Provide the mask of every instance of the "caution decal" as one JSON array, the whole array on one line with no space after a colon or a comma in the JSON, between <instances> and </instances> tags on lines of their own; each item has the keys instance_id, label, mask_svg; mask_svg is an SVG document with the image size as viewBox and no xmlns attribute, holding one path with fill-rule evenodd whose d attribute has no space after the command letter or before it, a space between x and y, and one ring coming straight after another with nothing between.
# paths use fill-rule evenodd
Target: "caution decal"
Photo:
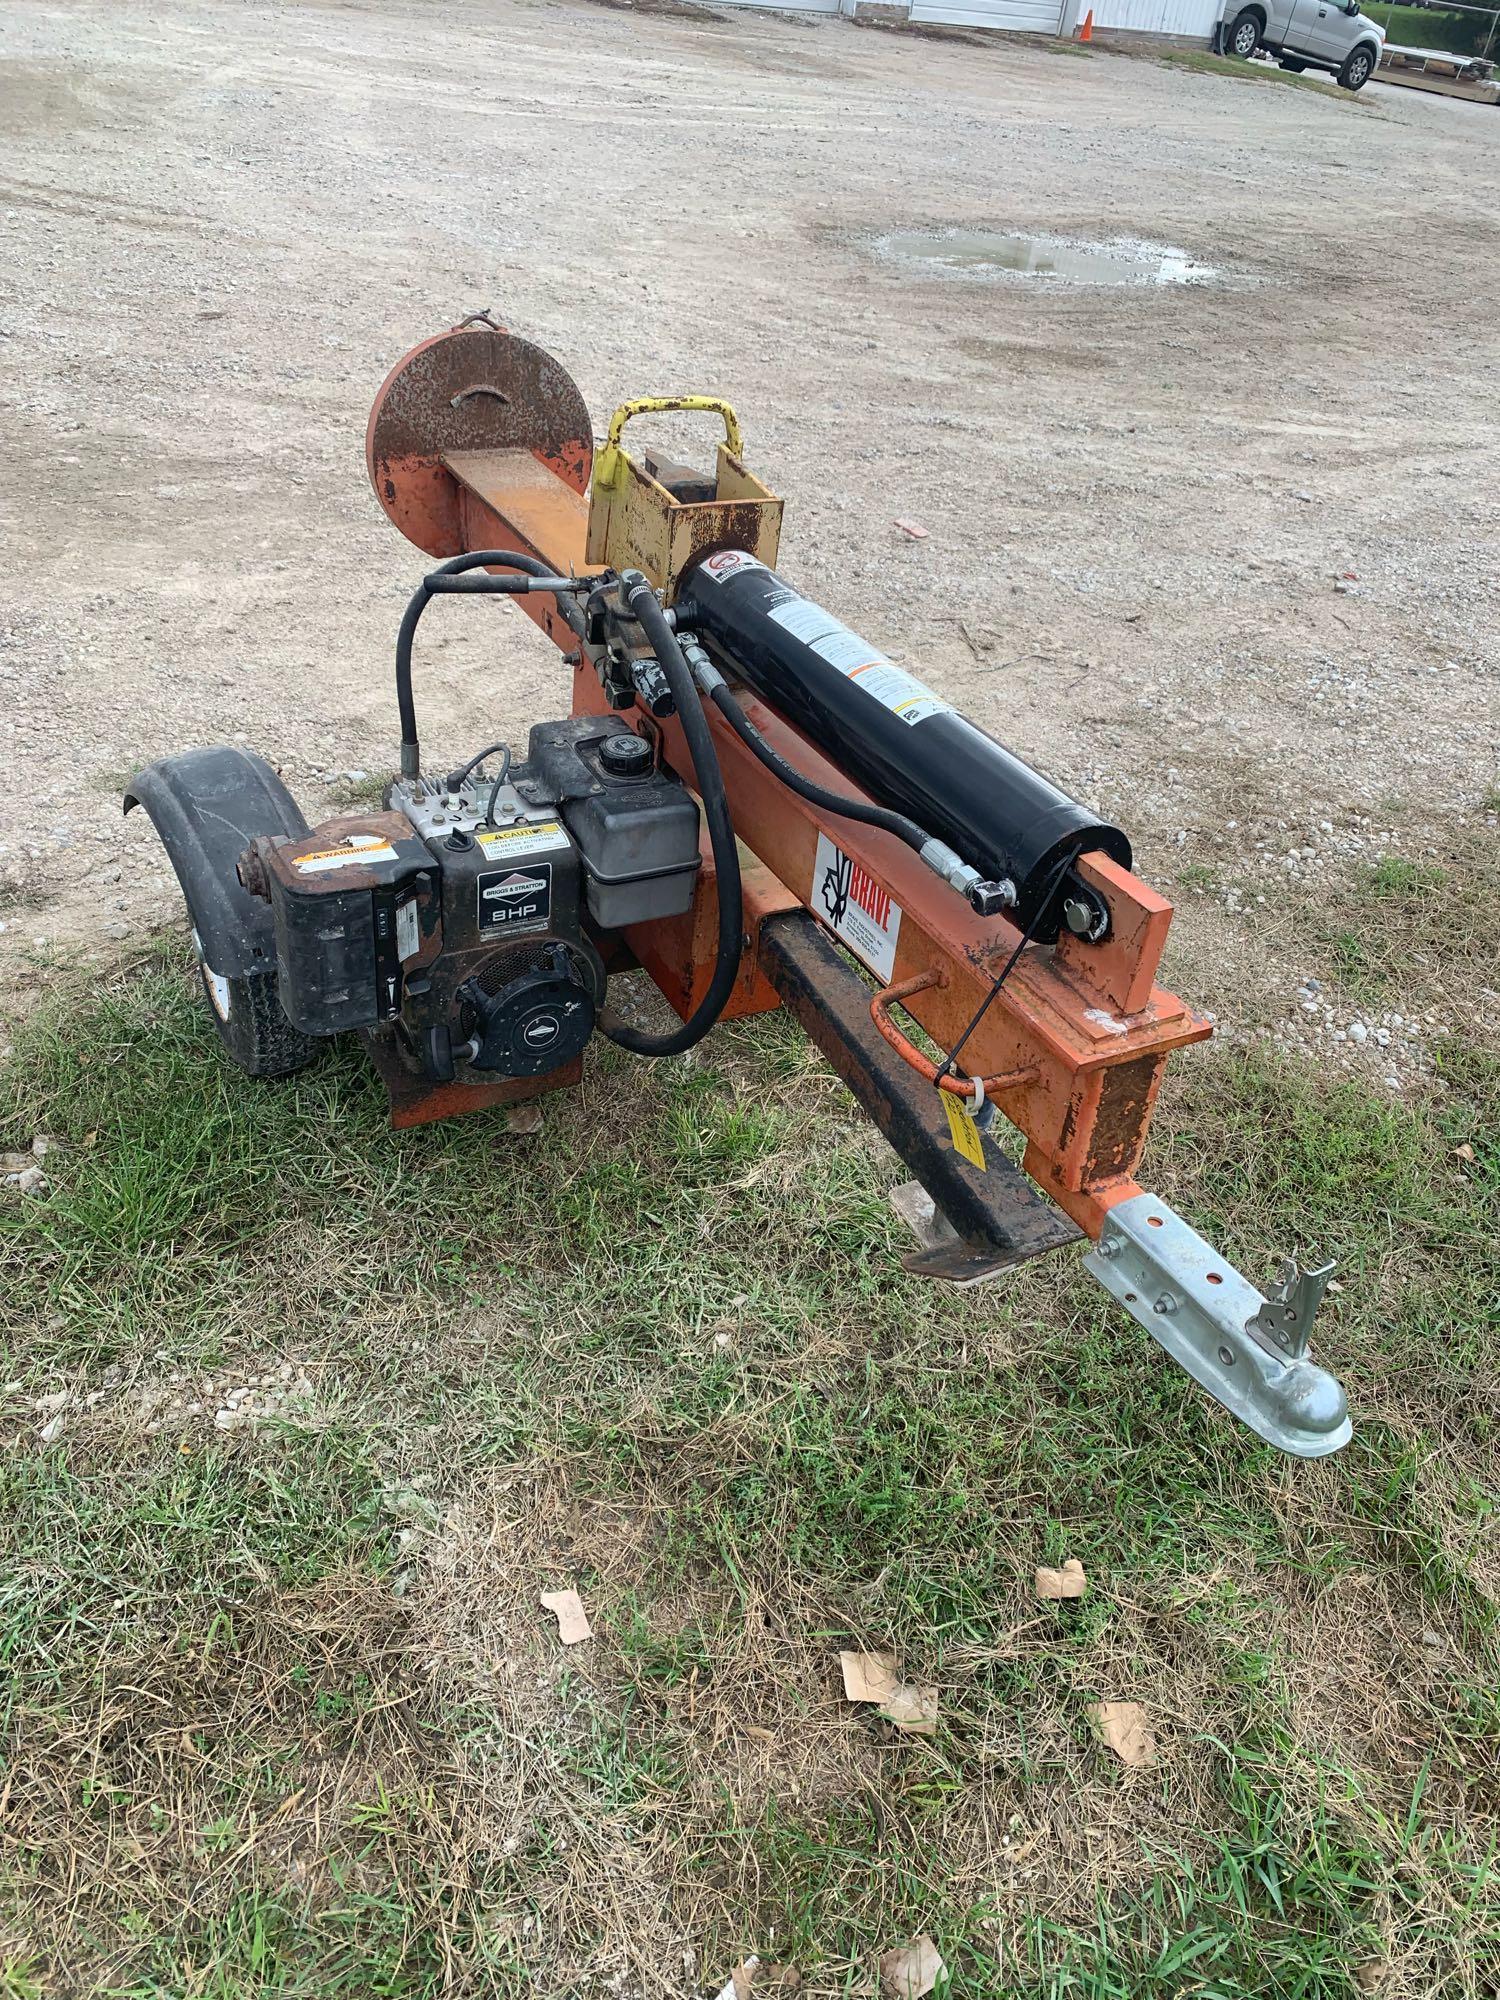
<instances>
[{"instance_id":1,"label":"caution decal","mask_svg":"<svg viewBox=\"0 0 1500 2000\"><path fill-rule=\"evenodd\" d=\"M487 857L496 858L508 856L518 851L545 851L570 846L569 836L558 821L498 828L481 828L476 830L475 839Z\"/></svg>"}]
</instances>

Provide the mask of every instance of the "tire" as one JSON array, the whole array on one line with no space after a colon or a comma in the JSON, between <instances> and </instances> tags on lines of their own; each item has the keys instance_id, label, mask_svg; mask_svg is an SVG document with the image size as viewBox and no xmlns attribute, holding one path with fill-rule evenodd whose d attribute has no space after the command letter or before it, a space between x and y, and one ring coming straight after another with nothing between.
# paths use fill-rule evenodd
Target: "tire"
<instances>
[{"instance_id":1,"label":"tire","mask_svg":"<svg viewBox=\"0 0 1500 2000\"><path fill-rule=\"evenodd\" d=\"M1290 73L1297 74L1303 73L1307 67L1306 63L1300 59L1289 57L1282 57L1279 62L1280 68Z\"/></svg>"},{"instance_id":2,"label":"tire","mask_svg":"<svg viewBox=\"0 0 1500 2000\"><path fill-rule=\"evenodd\" d=\"M318 1042L292 1027L279 1002L277 971L273 968L246 977L227 977L214 971L206 961L195 918L193 934L204 996L219 1038L233 1062L249 1076L266 1078L290 1074L306 1066L317 1052Z\"/></svg>"},{"instance_id":3,"label":"tire","mask_svg":"<svg viewBox=\"0 0 1500 2000\"><path fill-rule=\"evenodd\" d=\"M1244 60L1249 59L1258 47L1262 31L1259 16L1248 8L1235 17L1224 37L1223 52L1232 58Z\"/></svg>"},{"instance_id":4,"label":"tire","mask_svg":"<svg viewBox=\"0 0 1500 2000\"><path fill-rule=\"evenodd\" d=\"M1374 56L1367 45L1361 45L1352 51L1337 74L1337 81L1340 86L1352 92L1357 92L1367 83L1375 68Z\"/></svg>"}]
</instances>

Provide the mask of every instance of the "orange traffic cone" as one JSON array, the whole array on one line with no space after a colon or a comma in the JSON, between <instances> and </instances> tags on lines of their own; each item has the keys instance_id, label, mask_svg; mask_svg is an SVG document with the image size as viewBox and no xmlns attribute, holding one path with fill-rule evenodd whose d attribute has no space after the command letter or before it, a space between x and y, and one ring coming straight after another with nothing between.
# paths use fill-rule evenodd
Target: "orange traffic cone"
<instances>
[{"instance_id":1,"label":"orange traffic cone","mask_svg":"<svg viewBox=\"0 0 1500 2000\"><path fill-rule=\"evenodd\" d=\"M1087 43L1091 42L1093 38L1093 9L1090 7L1076 37L1080 42Z\"/></svg>"}]
</instances>

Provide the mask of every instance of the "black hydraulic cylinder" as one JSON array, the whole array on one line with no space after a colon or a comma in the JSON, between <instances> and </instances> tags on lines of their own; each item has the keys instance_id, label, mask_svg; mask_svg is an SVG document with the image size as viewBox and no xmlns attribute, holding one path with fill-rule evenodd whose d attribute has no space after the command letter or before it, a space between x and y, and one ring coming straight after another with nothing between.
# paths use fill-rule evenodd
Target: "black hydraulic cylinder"
<instances>
[{"instance_id":1,"label":"black hydraulic cylinder","mask_svg":"<svg viewBox=\"0 0 1500 2000\"><path fill-rule=\"evenodd\" d=\"M1061 895L1052 896L1052 909L1039 913L1038 904L1067 853L1103 852L1129 869L1131 846L1123 830L1100 820L880 652L747 553L723 551L700 562L685 582L674 605L677 628L697 633L734 673L793 723L819 750L881 803L906 813L987 877L1013 879L1019 895L1014 917L1045 943L1057 937Z\"/></svg>"}]
</instances>

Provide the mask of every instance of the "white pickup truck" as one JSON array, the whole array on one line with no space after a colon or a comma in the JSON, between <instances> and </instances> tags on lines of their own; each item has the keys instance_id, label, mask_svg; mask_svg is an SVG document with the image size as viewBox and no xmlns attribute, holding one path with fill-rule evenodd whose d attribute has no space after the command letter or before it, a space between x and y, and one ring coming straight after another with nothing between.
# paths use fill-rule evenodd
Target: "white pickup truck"
<instances>
[{"instance_id":1,"label":"white pickup truck","mask_svg":"<svg viewBox=\"0 0 1500 2000\"><path fill-rule=\"evenodd\" d=\"M1292 71L1316 68L1333 72L1340 85L1354 92L1361 89L1378 67L1386 30L1361 12L1360 0L1250 0L1225 18L1219 47L1226 54L1246 60L1262 47L1278 57L1283 68Z\"/></svg>"}]
</instances>

